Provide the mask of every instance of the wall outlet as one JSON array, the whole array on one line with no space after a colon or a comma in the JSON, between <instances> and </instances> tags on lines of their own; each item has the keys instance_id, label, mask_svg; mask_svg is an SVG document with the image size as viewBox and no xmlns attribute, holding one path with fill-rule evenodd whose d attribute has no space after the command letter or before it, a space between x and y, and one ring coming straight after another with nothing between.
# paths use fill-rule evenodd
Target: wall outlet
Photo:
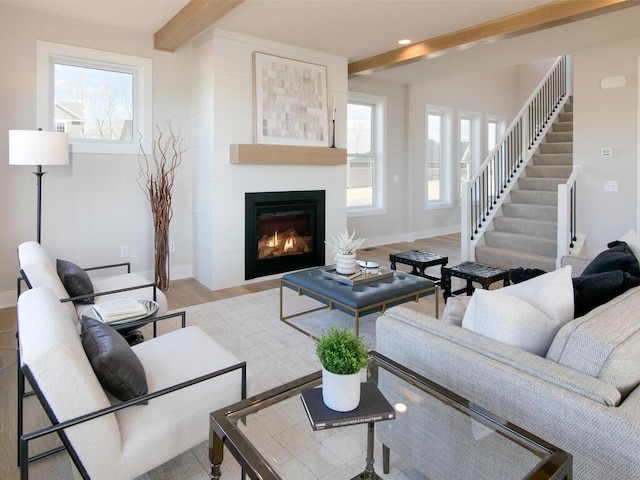
<instances>
[{"instance_id":1,"label":"wall outlet","mask_svg":"<svg viewBox=\"0 0 640 480\"><path fill-rule=\"evenodd\" d=\"M121 258L128 258L129 256L129 251L128 246L121 246Z\"/></svg>"},{"instance_id":2,"label":"wall outlet","mask_svg":"<svg viewBox=\"0 0 640 480\"><path fill-rule=\"evenodd\" d=\"M612 148L608 148L606 147L601 149L601 157L604 158L608 157L612 157Z\"/></svg>"},{"instance_id":3,"label":"wall outlet","mask_svg":"<svg viewBox=\"0 0 640 480\"><path fill-rule=\"evenodd\" d=\"M618 182L616 181L605 181L604 184L604 190L608 192L617 192L618 190Z\"/></svg>"},{"instance_id":4,"label":"wall outlet","mask_svg":"<svg viewBox=\"0 0 640 480\"><path fill-rule=\"evenodd\" d=\"M174 241L170 241L169 244L169 250L170 252L174 252L175 250L175 243Z\"/></svg>"}]
</instances>

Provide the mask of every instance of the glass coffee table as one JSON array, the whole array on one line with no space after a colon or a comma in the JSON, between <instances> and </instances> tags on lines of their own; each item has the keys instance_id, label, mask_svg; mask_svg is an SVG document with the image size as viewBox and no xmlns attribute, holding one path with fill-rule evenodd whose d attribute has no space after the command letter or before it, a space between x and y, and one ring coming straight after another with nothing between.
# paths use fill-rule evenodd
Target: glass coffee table
<instances>
[{"instance_id":1,"label":"glass coffee table","mask_svg":"<svg viewBox=\"0 0 640 480\"><path fill-rule=\"evenodd\" d=\"M515 426L375 352L371 352L372 358L369 381L373 382L396 410L396 419L313 431L299 394L303 390L321 385L321 372L317 372L211 413L209 448L212 479L226 478L221 472L225 446L240 464L243 474L253 479L272 480L386 479L403 480L427 479L431 480L570 479L572 474L572 460L569 454Z\"/></svg>"}]
</instances>

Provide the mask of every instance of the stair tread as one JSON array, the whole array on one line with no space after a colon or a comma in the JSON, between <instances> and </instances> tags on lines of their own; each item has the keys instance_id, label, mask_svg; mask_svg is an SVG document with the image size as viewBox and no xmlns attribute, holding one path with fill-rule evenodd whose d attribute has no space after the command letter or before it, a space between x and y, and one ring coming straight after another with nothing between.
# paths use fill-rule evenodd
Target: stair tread
<instances>
[{"instance_id":1,"label":"stair tread","mask_svg":"<svg viewBox=\"0 0 640 480\"><path fill-rule=\"evenodd\" d=\"M555 269L555 258L521 252L510 251L485 245L476 247L476 261L482 263L489 263L497 267L503 268L508 270L521 267L526 268L538 268L545 271L551 271ZM490 262L484 259L492 259Z\"/></svg>"}]
</instances>

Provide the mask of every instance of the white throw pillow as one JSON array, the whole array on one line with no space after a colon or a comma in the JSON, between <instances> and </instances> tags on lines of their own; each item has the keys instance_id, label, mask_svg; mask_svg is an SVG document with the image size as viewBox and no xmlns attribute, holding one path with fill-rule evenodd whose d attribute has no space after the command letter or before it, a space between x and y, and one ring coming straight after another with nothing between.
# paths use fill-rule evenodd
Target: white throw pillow
<instances>
[{"instance_id":1,"label":"white throw pillow","mask_svg":"<svg viewBox=\"0 0 640 480\"><path fill-rule=\"evenodd\" d=\"M462 325L463 318L469 303L472 297L466 296L452 296L447 299L443 313L442 322L458 326Z\"/></svg>"},{"instance_id":2,"label":"white throw pillow","mask_svg":"<svg viewBox=\"0 0 640 480\"><path fill-rule=\"evenodd\" d=\"M634 229L630 229L628 233L619 238L620 241L626 242L640 263L640 235L638 235Z\"/></svg>"},{"instance_id":3,"label":"white throw pillow","mask_svg":"<svg viewBox=\"0 0 640 480\"><path fill-rule=\"evenodd\" d=\"M461 327L479 334L542 356L546 354L556 334L563 325L573 319L574 306L573 289L571 278L571 266L563 268L515 285L491 291L476 290L466 310Z\"/></svg>"}]
</instances>

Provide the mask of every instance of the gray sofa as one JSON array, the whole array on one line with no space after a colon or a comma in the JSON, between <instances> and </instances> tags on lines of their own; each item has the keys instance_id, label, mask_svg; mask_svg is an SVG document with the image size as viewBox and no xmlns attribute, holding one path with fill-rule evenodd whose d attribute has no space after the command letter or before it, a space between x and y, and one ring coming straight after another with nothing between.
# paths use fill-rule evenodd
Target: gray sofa
<instances>
[{"instance_id":1,"label":"gray sofa","mask_svg":"<svg viewBox=\"0 0 640 480\"><path fill-rule=\"evenodd\" d=\"M640 371L640 286L626 292L582 317L571 320L558 330L546 355L538 355L401 306L389 310L376 321L376 350L457 394L568 452L573 456L574 479L640 479ZM464 462L454 446L448 450L436 446L456 444L444 429L435 440L433 436L416 437L421 430L416 428L408 439L404 429L392 428L392 422L383 422L391 424L389 428L378 430L378 434L392 452L392 467L409 463L414 470L411 478L440 478L441 473L454 467L447 478L486 478L478 468L471 477L460 465ZM570 259L576 277L586 265L584 260ZM429 416L415 410L409 420L415 423Z\"/></svg>"}]
</instances>

